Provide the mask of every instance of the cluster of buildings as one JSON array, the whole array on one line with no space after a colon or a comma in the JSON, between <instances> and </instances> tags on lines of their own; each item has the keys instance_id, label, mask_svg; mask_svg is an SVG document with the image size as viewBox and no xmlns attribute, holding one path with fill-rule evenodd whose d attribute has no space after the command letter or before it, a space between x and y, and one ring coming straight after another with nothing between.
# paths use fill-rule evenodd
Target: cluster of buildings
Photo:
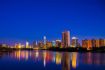
<instances>
[{"instance_id":1,"label":"cluster of buildings","mask_svg":"<svg viewBox=\"0 0 105 70\"><path fill-rule=\"evenodd\" d=\"M100 47L105 46L105 39L93 39L89 40L91 39L86 39L82 40L81 45L79 42L77 37L72 37L71 39L70 32L71 31L65 31L63 32L62 33L62 40L58 40L48 41L46 37L47 36L44 36L42 41L37 41L33 42L30 46L29 41L28 43L27 41L25 45L23 45L20 43L16 43L15 46L15 48L36 48L36 49L40 48L44 48L44 49L52 47L56 47L63 48L72 47L76 48L74 47L78 47L82 46L84 48L91 49L89 48L96 47ZM5 46L4 43L3 46ZM12 46L13 47L14 49L14 46Z\"/></svg>"},{"instance_id":2,"label":"cluster of buildings","mask_svg":"<svg viewBox=\"0 0 105 70\"><path fill-rule=\"evenodd\" d=\"M48 41L45 35L43 38L43 41L36 42L38 41L34 42L34 47L46 48L55 47L65 48L70 47L79 47L80 45L79 41L78 43L78 38L74 37L73 36L71 40L70 37L70 31L66 31L62 32L62 40L58 40Z\"/></svg>"},{"instance_id":3,"label":"cluster of buildings","mask_svg":"<svg viewBox=\"0 0 105 70\"><path fill-rule=\"evenodd\" d=\"M78 38L74 37L73 36L71 40L70 37L70 31L65 31L63 32L62 33L62 40L56 39L58 40L48 41L46 37L47 36L44 36L42 41L35 41L30 45L28 41L27 41L25 45L21 44L22 43L17 43L13 46L10 47L14 48L37 48L35 49L40 48L44 48L44 49L52 47L66 48L69 47L76 47L80 46L79 41L78 43Z\"/></svg>"},{"instance_id":4,"label":"cluster of buildings","mask_svg":"<svg viewBox=\"0 0 105 70\"><path fill-rule=\"evenodd\" d=\"M105 39L90 39L92 40L84 39L86 40L82 40L82 47L85 48L89 48L87 49L94 47L101 47L105 46Z\"/></svg>"}]
</instances>

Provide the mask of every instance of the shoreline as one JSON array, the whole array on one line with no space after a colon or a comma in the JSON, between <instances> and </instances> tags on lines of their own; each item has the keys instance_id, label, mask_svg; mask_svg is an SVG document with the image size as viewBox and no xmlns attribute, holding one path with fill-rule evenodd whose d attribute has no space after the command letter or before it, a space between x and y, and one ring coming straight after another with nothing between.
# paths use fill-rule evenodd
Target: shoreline
<instances>
[{"instance_id":1,"label":"shoreline","mask_svg":"<svg viewBox=\"0 0 105 70\"><path fill-rule=\"evenodd\" d=\"M68 47L70 48L64 48L54 47L52 48L45 49L43 48L36 49L32 48L0 48L0 52L8 52L20 50L25 50L29 51L36 50L44 50L48 51L61 52L94 52L92 53L96 52L98 52L102 53L100 52L105 53L105 47L95 48L91 48L93 49L88 50L85 48L78 47L74 48Z\"/></svg>"}]
</instances>

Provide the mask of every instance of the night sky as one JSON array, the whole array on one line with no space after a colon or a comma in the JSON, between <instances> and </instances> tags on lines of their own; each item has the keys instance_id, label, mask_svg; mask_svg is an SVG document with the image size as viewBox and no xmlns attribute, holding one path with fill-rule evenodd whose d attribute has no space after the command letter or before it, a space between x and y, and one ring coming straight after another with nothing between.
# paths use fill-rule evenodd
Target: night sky
<instances>
[{"instance_id":1,"label":"night sky","mask_svg":"<svg viewBox=\"0 0 105 70\"><path fill-rule=\"evenodd\" d=\"M44 35L48 37L46 38L50 40L61 39L61 37L62 31L69 30L71 31L71 36L75 36L79 38L79 39L90 38L105 38L105 0L0 0L0 39L1 41L6 40L27 40L31 41L36 40L42 40Z\"/></svg>"}]
</instances>

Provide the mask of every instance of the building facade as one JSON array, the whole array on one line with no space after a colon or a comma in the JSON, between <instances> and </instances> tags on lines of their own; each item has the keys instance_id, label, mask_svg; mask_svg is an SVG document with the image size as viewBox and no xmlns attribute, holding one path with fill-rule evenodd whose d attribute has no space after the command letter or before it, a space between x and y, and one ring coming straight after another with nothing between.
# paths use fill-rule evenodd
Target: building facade
<instances>
[{"instance_id":1,"label":"building facade","mask_svg":"<svg viewBox=\"0 0 105 70\"><path fill-rule=\"evenodd\" d=\"M62 32L62 47L65 48L70 46L70 31L64 31L66 32Z\"/></svg>"}]
</instances>

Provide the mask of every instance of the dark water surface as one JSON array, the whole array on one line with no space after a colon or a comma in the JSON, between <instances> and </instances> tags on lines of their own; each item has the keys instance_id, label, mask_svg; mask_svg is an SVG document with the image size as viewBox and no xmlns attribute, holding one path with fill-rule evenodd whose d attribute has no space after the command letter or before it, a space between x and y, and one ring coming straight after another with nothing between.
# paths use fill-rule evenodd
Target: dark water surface
<instances>
[{"instance_id":1,"label":"dark water surface","mask_svg":"<svg viewBox=\"0 0 105 70\"><path fill-rule=\"evenodd\" d=\"M69 52L59 52L43 51L14 51L12 52L0 52L0 70L105 70L105 53L85 53Z\"/></svg>"}]
</instances>

